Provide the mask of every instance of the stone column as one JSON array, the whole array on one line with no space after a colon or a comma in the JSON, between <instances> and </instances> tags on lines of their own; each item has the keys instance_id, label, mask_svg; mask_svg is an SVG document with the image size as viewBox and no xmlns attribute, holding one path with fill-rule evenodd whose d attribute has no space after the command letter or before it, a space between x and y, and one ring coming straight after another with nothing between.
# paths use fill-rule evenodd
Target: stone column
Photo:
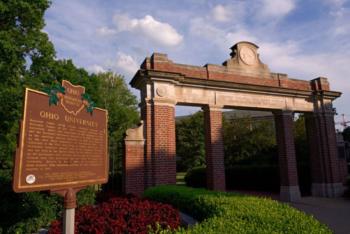
<instances>
[{"instance_id":1,"label":"stone column","mask_svg":"<svg viewBox=\"0 0 350 234\"><path fill-rule=\"evenodd\" d=\"M154 173L154 185L167 184L176 184L176 144L175 121L175 104L173 103L156 102L154 101L152 105L152 148L152 153Z\"/></svg>"},{"instance_id":2,"label":"stone column","mask_svg":"<svg viewBox=\"0 0 350 234\"><path fill-rule=\"evenodd\" d=\"M297 166L295 151L294 139L293 132L293 113L290 111L279 111L274 113L275 118L276 134L278 149L279 158L278 159L279 163L280 179L280 200L289 202L298 201L301 197L298 183Z\"/></svg>"},{"instance_id":3,"label":"stone column","mask_svg":"<svg viewBox=\"0 0 350 234\"><path fill-rule=\"evenodd\" d=\"M207 167L206 171L207 177L207 188L213 190L221 191L225 191L225 177L224 154L223 136L222 121L222 112L221 108L207 106L203 108L204 112L205 137L206 159L206 163Z\"/></svg>"},{"instance_id":4,"label":"stone column","mask_svg":"<svg viewBox=\"0 0 350 234\"><path fill-rule=\"evenodd\" d=\"M145 182L144 177L145 173L144 160L144 143L145 141L143 135L143 123L141 122L140 126L136 128L126 130L125 145L125 151L123 161L123 192L127 194L131 193L135 195L140 195L144 192L145 186Z\"/></svg>"},{"instance_id":5,"label":"stone column","mask_svg":"<svg viewBox=\"0 0 350 234\"><path fill-rule=\"evenodd\" d=\"M334 122L334 113L331 111L322 111L311 113L306 115L306 126L310 148L310 159L312 182L312 196L331 197L337 197L343 195L343 190L342 179L339 170L339 162L337 149L336 136Z\"/></svg>"}]
</instances>

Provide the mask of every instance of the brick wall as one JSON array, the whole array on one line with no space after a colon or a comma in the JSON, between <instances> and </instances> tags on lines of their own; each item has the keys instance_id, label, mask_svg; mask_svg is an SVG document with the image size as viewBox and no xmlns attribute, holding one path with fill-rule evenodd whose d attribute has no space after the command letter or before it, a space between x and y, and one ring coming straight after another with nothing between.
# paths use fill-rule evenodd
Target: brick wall
<instances>
[{"instance_id":1,"label":"brick wall","mask_svg":"<svg viewBox=\"0 0 350 234\"><path fill-rule=\"evenodd\" d=\"M225 191L225 178L224 155L223 135L222 124L222 114L221 110L210 109L209 107L205 107L204 110L205 139L206 151L206 163L207 167L206 171L207 175L207 188L213 190L221 191Z\"/></svg>"},{"instance_id":2,"label":"brick wall","mask_svg":"<svg viewBox=\"0 0 350 234\"><path fill-rule=\"evenodd\" d=\"M152 131L152 156L154 160L154 185L167 184L176 184L176 145L175 122L175 113L174 106L163 105L159 105L155 104L152 110L152 124L153 122Z\"/></svg>"},{"instance_id":3,"label":"brick wall","mask_svg":"<svg viewBox=\"0 0 350 234\"><path fill-rule=\"evenodd\" d=\"M144 183L144 141L125 141L125 150L123 164L124 171L123 172L123 192L127 194L130 193L137 195L141 195L143 193L145 184Z\"/></svg>"},{"instance_id":4,"label":"brick wall","mask_svg":"<svg viewBox=\"0 0 350 234\"><path fill-rule=\"evenodd\" d=\"M341 175L339 171L339 161L338 156L336 139L334 123L334 115L331 113L320 113L316 113L308 114L307 117L306 126L308 130L308 136L310 144L310 154L312 174L312 183L338 183L342 181Z\"/></svg>"},{"instance_id":5,"label":"brick wall","mask_svg":"<svg viewBox=\"0 0 350 234\"><path fill-rule=\"evenodd\" d=\"M152 120L152 105L148 103L142 103L141 110L141 119L143 120L144 124L144 134L146 143L144 147L144 155L145 175L144 173L145 189L154 185L154 173L153 166L154 160L152 160L152 125L153 127Z\"/></svg>"},{"instance_id":6,"label":"brick wall","mask_svg":"<svg viewBox=\"0 0 350 234\"><path fill-rule=\"evenodd\" d=\"M311 179L313 183L323 183L326 179L325 180L325 175L322 156L322 150L320 146L322 144L320 138L321 134L320 130L317 126L316 116L312 113L305 114L305 118L306 130L307 135L310 154L310 161Z\"/></svg>"},{"instance_id":7,"label":"brick wall","mask_svg":"<svg viewBox=\"0 0 350 234\"><path fill-rule=\"evenodd\" d=\"M279 164L280 178L280 182L281 186L298 186L297 164L296 160L295 151L293 131L293 112L283 112L281 111L274 113L275 117L276 135L278 150L279 157L278 158Z\"/></svg>"}]
</instances>

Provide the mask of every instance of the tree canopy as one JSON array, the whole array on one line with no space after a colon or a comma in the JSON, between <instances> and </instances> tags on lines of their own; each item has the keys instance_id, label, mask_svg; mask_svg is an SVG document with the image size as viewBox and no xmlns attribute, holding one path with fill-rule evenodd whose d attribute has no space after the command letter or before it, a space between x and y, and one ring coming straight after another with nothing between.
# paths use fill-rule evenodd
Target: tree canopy
<instances>
[{"instance_id":1,"label":"tree canopy","mask_svg":"<svg viewBox=\"0 0 350 234\"><path fill-rule=\"evenodd\" d=\"M58 60L55 56L55 50L47 35L43 30L45 25L44 14L51 2L47 0L5 0L0 2L0 181L1 187L0 196L2 200L0 207L0 216L7 219L0 219L0 233L36 233L39 227L47 225L52 219L56 218L61 207L56 197L37 192L16 194L12 191L12 172L14 152L16 147L16 138L19 131L18 124L22 114L23 93L25 87L42 90L56 82L60 82L64 79L76 85L82 85L98 107L107 109L109 113L108 133L109 137L109 155L112 160L111 167L115 171L120 170L122 150L123 134L125 130L135 124L138 120L137 103L136 98L128 89L123 77L115 73L109 72L94 74L89 74L85 69L76 67L72 60ZM79 202L92 202L94 191L83 190L79 196Z\"/></svg>"},{"instance_id":2,"label":"tree canopy","mask_svg":"<svg viewBox=\"0 0 350 234\"><path fill-rule=\"evenodd\" d=\"M225 167L228 168L239 165L276 165L278 162L278 154L276 145L275 128L273 119L257 120L248 115L244 116L239 116L231 115L226 118L224 114L223 123L223 131L225 162ZM195 167L205 165L205 148L204 121L202 112L197 112L194 115L178 119L176 125L177 171L185 171ZM308 148L305 127L304 115L300 115L294 122L294 133L296 149L296 154L299 162L304 163L308 163Z\"/></svg>"},{"instance_id":3,"label":"tree canopy","mask_svg":"<svg viewBox=\"0 0 350 234\"><path fill-rule=\"evenodd\" d=\"M84 86L87 92L92 98L96 102L97 106L108 109L109 113L109 134L110 132L112 155L116 150L116 142L120 142L122 138L123 132L128 127L132 125L137 121L138 117L136 106L136 98L129 91L122 76L109 72L97 74L89 74L85 69L76 67L72 60L59 60L55 59L55 52L53 44L49 41L48 36L43 30L45 23L43 17L46 9L50 6L50 2L46 0L30 1L18 0L0 2L0 113L0 152L1 168L8 169L12 168L12 159L14 150L16 146L16 136L18 132L18 122L21 116L22 111L23 93L24 87L28 87L41 90L45 87L50 85L55 81L61 82L63 79L68 80L72 83Z\"/></svg>"},{"instance_id":4,"label":"tree canopy","mask_svg":"<svg viewBox=\"0 0 350 234\"><path fill-rule=\"evenodd\" d=\"M204 132L204 125L203 112L198 112L193 115L189 117L177 121L176 126L176 153L178 158L177 169L181 171L185 171L193 167L205 165L205 155Z\"/></svg>"},{"instance_id":5,"label":"tree canopy","mask_svg":"<svg viewBox=\"0 0 350 234\"><path fill-rule=\"evenodd\" d=\"M12 168L12 156L16 143L16 135L18 131L18 121L21 114L21 110L23 90L22 88L30 78L34 71L47 62L53 60L55 53L52 43L48 39L47 33L41 32L45 24L43 17L45 11L49 6L49 2L45 0L31 1L17 0L11 1L1 1L0 4L0 97L0 156L1 168Z\"/></svg>"}]
</instances>

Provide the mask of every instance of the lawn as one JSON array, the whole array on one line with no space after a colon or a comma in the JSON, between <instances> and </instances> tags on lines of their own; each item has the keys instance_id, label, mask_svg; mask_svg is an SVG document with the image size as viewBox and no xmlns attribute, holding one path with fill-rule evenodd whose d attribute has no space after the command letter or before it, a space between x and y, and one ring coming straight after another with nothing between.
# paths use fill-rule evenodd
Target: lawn
<instances>
[{"instance_id":1,"label":"lawn","mask_svg":"<svg viewBox=\"0 0 350 234\"><path fill-rule=\"evenodd\" d=\"M177 172L176 177L176 184L179 185L185 185L185 180L184 180L186 173L187 172Z\"/></svg>"}]
</instances>

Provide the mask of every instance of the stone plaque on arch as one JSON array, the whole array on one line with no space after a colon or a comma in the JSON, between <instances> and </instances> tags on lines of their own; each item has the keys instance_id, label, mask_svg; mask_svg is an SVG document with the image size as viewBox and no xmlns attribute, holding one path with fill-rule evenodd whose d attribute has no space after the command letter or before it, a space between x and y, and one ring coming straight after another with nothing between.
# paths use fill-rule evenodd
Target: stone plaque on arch
<instances>
[{"instance_id":1,"label":"stone plaque on arch","mask_svg":"<svg viewBox=\"0 0 350 234\"><path fill-rule=\"evenodd\" d=\"M21 122L20 131L16 152L14 172L13 189L17 192L39 191L46 190L56 191L62 189L83 187L87 185L107 183L108 177L108 168L107 111L99 108L94 108L86 97L85 88L81 86L76 86L67 81L63 81L62 85L58 85L59 91L52 90L49 95L43 92L27 88L25 92L23 118Z\"/></svg>"}]
</instances>

